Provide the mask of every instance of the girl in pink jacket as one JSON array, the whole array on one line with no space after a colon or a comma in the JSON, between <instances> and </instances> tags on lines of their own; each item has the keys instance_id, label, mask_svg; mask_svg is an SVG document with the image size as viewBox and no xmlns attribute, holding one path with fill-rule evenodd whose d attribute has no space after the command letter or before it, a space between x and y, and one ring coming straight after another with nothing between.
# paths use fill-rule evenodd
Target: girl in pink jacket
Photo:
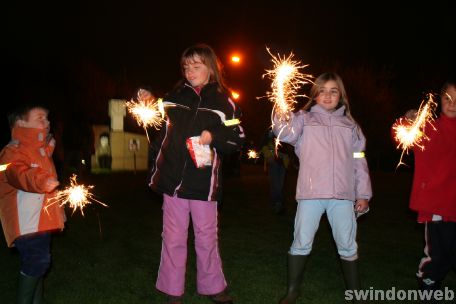
<instances>
[{"instance_id":1,"label":"girl in pink jacket","mask_svg":"<svg viewBox=\"0 0 456 304\"><path fill-rule=\"evenodd\" d=\"M326 212L339 253L347 290L359 290L359 283L357 267L356 213L362 214L368 211L368 202L372 195L371 185L367 163L364 157L365 139L361 129L351 116L347 97L341 77L334 73L324 73L317 78L311 90L309 102L302 111L295 113L286 122L274 115L274 133L279 136L279 140L293 145L300 162L296 194L298 205L295 221L294 240L288 253L288 290L286 296L281 300L281 304L295 303L298 296L305 264L311 251L314 238L322 215Z\"/></svg>"}]
</instances>

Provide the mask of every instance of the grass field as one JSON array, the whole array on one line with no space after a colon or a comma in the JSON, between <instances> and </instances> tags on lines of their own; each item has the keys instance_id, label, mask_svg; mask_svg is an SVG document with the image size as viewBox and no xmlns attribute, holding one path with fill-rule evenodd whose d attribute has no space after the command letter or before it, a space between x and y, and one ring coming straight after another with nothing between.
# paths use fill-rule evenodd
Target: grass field
<instances>
[{"instance_id":1,"label":"grass field","mask_svg":"<svg viewBox=\"0 0 456 304\"><path fill-rule=\"evenodd\" d=\"M87 182L96 186L92 192L110 207L91 205L86 208L84 218L78 211L73 215L68 211L67 229L53 239L53 265L45 281L46 297L50 303L101 303L163 303L165 297L154 288L159 265L161 242L161 198L146 187L146 173L119 172L117 173L92 175ZM287 214L280 216L273 214L269 206L267 179L260 166L244 165L241 170L241 177L229 177L225 179L224 198L220 212L220 246L225 275L236 303L248 304L278 303L286 288L286 257L292 238L295 203L293 198L297 172L291 172L287 178ZM358 236L362 284L364 289L417 289L414 275L423 248L422 227L415 223L415 215L407 209L411 178L410 173L404 172L396 173L372 172L374 195L369 213L359 219ZM344 286L336 250L327 221L324 216L317 234L304 279L303 296L298 302L311 304L328 303L344 303ZM4 243L0 248L0 303L14 303L19 257L14 249L8 249ZM191 230L189 240L189 252L185 303L211 303L209 299L197 295L195 283L195 257L193 248L193 235ZM446 286L456 290L456 276L453 271L444 282Z\"/></svg>"}]
</instances>

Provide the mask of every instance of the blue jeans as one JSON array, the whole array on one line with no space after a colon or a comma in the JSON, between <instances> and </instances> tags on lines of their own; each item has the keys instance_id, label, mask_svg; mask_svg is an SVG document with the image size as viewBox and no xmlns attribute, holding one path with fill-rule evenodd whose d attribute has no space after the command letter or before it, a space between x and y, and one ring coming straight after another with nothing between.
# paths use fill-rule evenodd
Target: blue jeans
<instances>
[{"instance_id":1,"label":"blue jeans","mask_svg":"<svg viewBox=\"0 0 456 304\"><path fill-rule=\"evenodd\" d=\"M20 255L21 259L21 273L28 276L35 277L40 277L44 275L48 269L50 265L51 259L50 249L51 235L50 233L37 233L35 234L27 235L17 238L14 243Z\"/></svg>"},{"instance_id":2,"label":"blue jeans","mask_svg":"<svg viewBox=\"0 0 456 304\"><path fill-rule=\"evenodd\" d=\"M321 200L299 200L295 221L294 240L290 249L290 254L295 255L307 255L311 252L315 234L319 226L320 220L323 213L327 213L328 220L331 226L333 235L340 257L347 260L353 260L357 258L357 250L356 235L357 225L354 210L354 202L347 200L323 199Z\"/></svg>"}]
</instances>

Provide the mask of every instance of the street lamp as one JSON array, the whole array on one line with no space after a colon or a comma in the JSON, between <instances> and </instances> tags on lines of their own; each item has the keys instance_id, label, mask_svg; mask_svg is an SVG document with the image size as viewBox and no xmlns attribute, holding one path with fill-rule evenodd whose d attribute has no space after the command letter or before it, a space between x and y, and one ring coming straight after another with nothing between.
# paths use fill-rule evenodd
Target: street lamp
<instances>
[{"instance_id":1,"label":"street lamp","mask_svg":"<svg viewBox=\"0 0 456 304\"><path fill-rule=\"evenodd\" d=\"M233 63L235 65L239 65L241 63L241 59L240 55L236 54L235 54L231 56L231 63Z\"/></svg>"}]
</instances>

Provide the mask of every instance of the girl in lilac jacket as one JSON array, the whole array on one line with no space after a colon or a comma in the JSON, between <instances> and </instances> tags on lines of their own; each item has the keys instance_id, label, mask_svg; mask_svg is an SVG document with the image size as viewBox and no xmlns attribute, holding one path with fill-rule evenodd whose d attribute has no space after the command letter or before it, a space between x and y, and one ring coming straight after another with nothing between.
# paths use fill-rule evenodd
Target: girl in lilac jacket
<instances>
[{"instance_id":1,"label":"girl in lilac jacket","mask_svg":"<svg viewBox=\"0 0 456 304\"><path fill-rule=\"evenodd\" d=\"M322 215L326 212L339 253L347 290L359 290L359 283L357 266L356 215L368 212L368 202L372 195L371 185L367 163L364 157L365 138L359 126L351 116L346 92L341 78L336 73L324 73L317 78L311 90L309 102L302 111L295 113L286 121L274 116L274 131L281 141L293 145L300 162L296 194L298 204L295 222L294 240L288 254L288 290L286 296L281 300L282 304L295 303L298 296L305 264L311 251L314 238Z\"/></svg>"}]
</instances>

